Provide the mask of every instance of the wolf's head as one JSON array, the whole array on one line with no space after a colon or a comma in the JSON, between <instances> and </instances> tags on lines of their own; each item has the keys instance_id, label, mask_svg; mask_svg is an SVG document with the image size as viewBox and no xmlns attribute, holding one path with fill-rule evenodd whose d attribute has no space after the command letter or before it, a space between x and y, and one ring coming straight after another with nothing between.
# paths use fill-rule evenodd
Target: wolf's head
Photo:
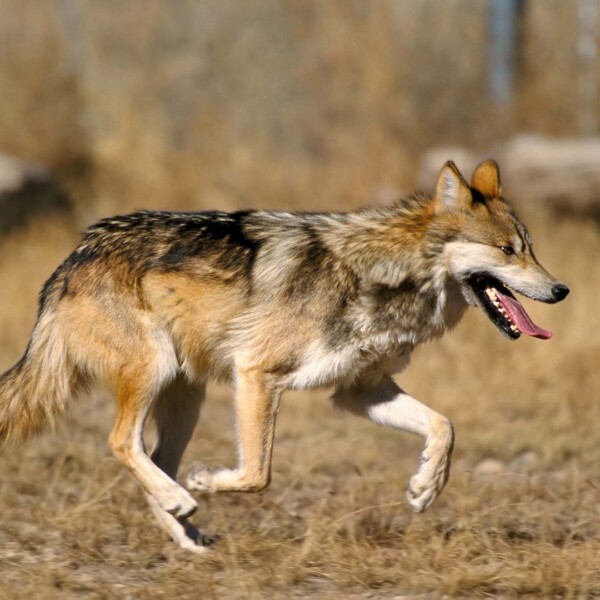
<instances>
[{"instance_id":1,"label":"wolf's head","mask_svg":"<svg viewBox=\"0 0 600 600\"><path fill-rule=\"evenodd\" d=\"M506 337L516 340L522 333L543 339L551 338L551 333L535 325L511 290L538 301L553 303L563 300L569 294L569 288L552 277L540 264L533 253L531 239L525 227L517 218L512 209L501 195L498 165L492 160L487 160L477 167L469 185L452 162L446 163L439 175L434 202L435 215L432 225L436 229L453 232L444 245L445 263L449 273L459 284L463 295L468 303L479 307Z\"/></svg>"}]
</instances>

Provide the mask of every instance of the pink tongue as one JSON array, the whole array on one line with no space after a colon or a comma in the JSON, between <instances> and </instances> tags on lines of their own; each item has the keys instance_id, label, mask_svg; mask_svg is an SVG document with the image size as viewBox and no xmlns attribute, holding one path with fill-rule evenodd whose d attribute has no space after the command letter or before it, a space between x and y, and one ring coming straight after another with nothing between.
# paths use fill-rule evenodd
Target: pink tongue
<instances>
[{"instance_id":1,"label":"pink tongue","mask_svg":"<svg viewBox=\"0 0 600 600\"><path fill-rule=\"evenodd\" d=\"M553 336L552 332L543 329L535 324L528 315L523 307L516 298L502 294L500 291L494 288L497 296L500 302L520 331L528 335L542 339L549 339Z\"/></svg>"}]
</instances>

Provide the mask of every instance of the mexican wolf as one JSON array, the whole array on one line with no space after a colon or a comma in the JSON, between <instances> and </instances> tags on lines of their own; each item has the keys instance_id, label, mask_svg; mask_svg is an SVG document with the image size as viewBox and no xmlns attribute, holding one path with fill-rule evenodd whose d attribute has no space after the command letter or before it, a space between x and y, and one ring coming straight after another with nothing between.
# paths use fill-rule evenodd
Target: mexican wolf
<instances>
[{"instance_id":1,"label":"mexican wolf","mask_svg":"<svg viewBox=\"0 0 600 600\"><path fill-rule=\"evenodd\" d=\"M290 213L270 211L176 213L142 212L102 220L88 229L78 247L51 276L41 292L37 322L23 358L0 378L0 441L23 439L46 426L94 381L103 381L115 394L118 415L109 442L115 455L141 483L158 522L180 546L201 553L209 543L186 519L198 508L195 499L176 480L179 463L199 416L207 380L230 381L235 389L239 462L235 469L198 467L187 477L188 490L203 492L254 492L269 485L274 426L282 391L334 385L334 405L381 424L422 435L425 440L420 465L408 484L407 501L417 513L429 507L447 482L454 439L452 423L403 391L390 376L406 368L412 350L457 325L468 305L479 307L502 334L513 341L524 334L548 340L552 334L534 324L511 290L548 304L563 300L570 291L537 263L528 232L501 195L497 164L487 160L476 169L469 186L451 161L442 168L434 196L415 195L390 207L367 208L345 213ZM157 421L157 444L149 455L143 445L143 427L149 416Z\"/></svg>"}]
</instances>

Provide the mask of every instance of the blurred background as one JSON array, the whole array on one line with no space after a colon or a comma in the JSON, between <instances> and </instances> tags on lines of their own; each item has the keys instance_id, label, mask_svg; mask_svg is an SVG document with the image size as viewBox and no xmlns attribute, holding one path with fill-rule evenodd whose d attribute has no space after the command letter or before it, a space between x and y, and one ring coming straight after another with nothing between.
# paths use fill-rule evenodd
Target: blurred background
<instances>
[{"instance_id":1,"label":"blurred background","mask_svg":"<svg viewBox=\"0 0 600 600\"><path fill-rule=\"evenodd\" d=\"M454 420L458 435L453 479L431 515L410 521L402 491L418 456L420 441L333 413L322 392L291 395L278 427L273 488L262 496L204 501L199 521L233 534L221 557L206 567L202 588L246 598L265 590L299 589L347 598L376 587L379 597L403 584L422 592L543 597L591 597L599 594L600 512L600 337L600 137L600 0L251 0L0 0L0 367L7 368L22 354L35 317L36 295L43 282L75 245L81 230L98 218L139 208L183 210L255 208L346 210L368 203L384 203L417 189L430 189L444 161L454 159L467 177L479 159L493 157L500 163L504 190L530 228L541 263L573 289L570 298L555 307L526 304L534 319L555 332L551 342L527 339L509 345L479 312L471 310L457 331L418 353L403 380L408 390ZM114 585L127 585L132 597L147 597L135 586L149 579L179 594L198 577L176 553L164 555L164 542L151 526L138 488L109 457L105 441L110 429L112 404L101 397L76 409L74 434L51 436L3 457L0 502L6 523L0 527L0 575L11 596L60 597L66 591L115 596ZM208 408L210 419L194 440L188 461L233 462L228 416L222 401ZM41 572L29 566L51 545L55 562Z\"/></svg>"},{"instance_id":2,"label":"blurred background","mask_svg":"<svg viewBox=\"0 0 600 600\"><path fill-rule=\"evenodd\" d=\"M599 21L597 0L431 0L423 3L406 0L251 1L72 0L0 0L0 152L43 167L68 191L82 224L109 213L139 207L192 209L249 207L348 208L431 183L420 179L421 158L430 148L462 145L471 151L498 154L497 144L523 132L557 139L597 135L600 116L598 42ZM600 155L595 145L596 168Z\"/></svg>"}]
</instances>

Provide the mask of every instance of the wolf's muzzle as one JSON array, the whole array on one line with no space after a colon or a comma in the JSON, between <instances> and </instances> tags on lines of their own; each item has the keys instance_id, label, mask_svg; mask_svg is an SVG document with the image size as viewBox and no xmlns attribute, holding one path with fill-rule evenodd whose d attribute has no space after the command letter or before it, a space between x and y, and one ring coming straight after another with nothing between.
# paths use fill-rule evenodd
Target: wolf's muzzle
<instances>
[{"instance_id":1,"label":"wolf's muzzle","mask_svg":"<svg viewBox=\"0 0 600 600\"><path fill-rule=\"evenodd\" d=\"M566 285L560 283L553 286L552 290L553 302L559 302L565 299L568 294L569 294L570 290Z\"/></svg>"}]
</instances>

